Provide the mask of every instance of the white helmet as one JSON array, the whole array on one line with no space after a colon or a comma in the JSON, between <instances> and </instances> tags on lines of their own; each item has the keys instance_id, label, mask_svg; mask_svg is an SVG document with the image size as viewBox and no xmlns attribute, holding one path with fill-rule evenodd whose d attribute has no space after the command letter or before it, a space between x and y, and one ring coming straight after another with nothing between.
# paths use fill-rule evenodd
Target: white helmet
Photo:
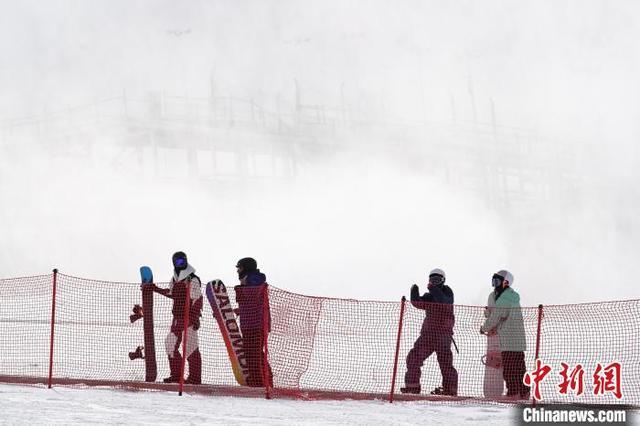
<instances>
[{"instance_id":1,"label":"white helmet","mask_svg":"<svg viewBox=\"0 0 640 426\"><path fill-rule=\"evenodd\" d=\"M509 286L513 285L513 281L514 279L513 274L506 270L501 270L495 273L497 274L494 275L497 275L503 278L504 281L507 281Z\"/></svg>"},{"instance_id":2,"label":"white helmet","mask_svg":"<svg viewBox=\"0 0 640 426\"><path fill-rule=\"evenodd\" d=\"M432 270L431 270L429 274L429 276L436 275L441 275L445 280L446 278L445 272L442 269L436 268Z\"/></svg>"}]
</instances>

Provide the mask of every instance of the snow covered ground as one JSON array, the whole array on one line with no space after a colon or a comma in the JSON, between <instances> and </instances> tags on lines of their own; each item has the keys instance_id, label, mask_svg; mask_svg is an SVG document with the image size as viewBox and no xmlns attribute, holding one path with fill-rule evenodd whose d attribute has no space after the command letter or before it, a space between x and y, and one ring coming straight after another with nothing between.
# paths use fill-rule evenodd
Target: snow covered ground
<instances>
[{"instance_id":1,"label":"snow covered ground","mask_svg":"<svg viewBox=\"0 0 640 426\"><path fill-rule=\"evenodd\" d=\"M181 397L174 393L151 391L134 392L105 389L87 389L56 387L52 389L39 386L0 385L0 425L17 425L124 424L128 425L211 424L237 425L246 424L275 425L287 424L306 425L329 424L374 425L446 424L499 425L512 424L512 408L498 405L449 405L423 401L417 402L349 401L327 401L267 400L255 398L227 397L217 397L185 394Z\"/></svg>"}]
</instances>

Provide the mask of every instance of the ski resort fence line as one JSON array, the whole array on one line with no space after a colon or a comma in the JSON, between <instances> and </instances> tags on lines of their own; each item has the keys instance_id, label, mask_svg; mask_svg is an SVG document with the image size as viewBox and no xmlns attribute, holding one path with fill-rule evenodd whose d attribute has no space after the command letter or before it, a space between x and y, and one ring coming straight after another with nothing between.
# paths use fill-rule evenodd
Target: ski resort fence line
<instances>
[{"instance_id":1,"label":"ski resort fence line","mask_svg":"<svg viewBox=\"0 0 640 426\"><path fill-rule=\"evenodd\" d=\"M420 333L425 313L404 299L391 302L351 300L304 296L269 286L263 287L270 312L260 317L269 333L264 347L272 375L265 388L250 388L237 384L219 328L208 305L203 309L199 338L202 361L202 385L184 386L190 392L275 397L358 399L426 399L460 401L506 401L502 396L487 396L487 337L479 331L485 319L485 306L455 305L453 363L459 377L457 397L433 396L429 392L441 385L441 375L435 352L422 366L421 395L402 395L398 389L403 386L407 355ZM154 383L145 383L145 361L128 356L144 343L142 321L130 321L132 306L141 303L140 283L109 282L79 278L59 273L0 280L0 383L40 383L52 385L95 385L131 388L178 390L175 384L162 384L162 378L170 375L163 342L171 324L171 300L155 296L154 306L156 353L159 375ZM544 376L537 386L542 402L565 403L640 405L640 299L567 305L550 305L521 308L526 340L525 363L531 378ZM234 292L230 287L229 294L232 306L236 307Z\"/></svg>"}]
</instances>

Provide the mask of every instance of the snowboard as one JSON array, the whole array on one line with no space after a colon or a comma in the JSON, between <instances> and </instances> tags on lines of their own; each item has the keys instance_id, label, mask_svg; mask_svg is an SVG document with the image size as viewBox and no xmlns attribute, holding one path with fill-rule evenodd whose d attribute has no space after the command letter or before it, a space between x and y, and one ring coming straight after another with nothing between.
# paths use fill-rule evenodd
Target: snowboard
<instances>
[{"instance_id":1,"label":"snowboard","mask_svg":"<svg viewBox=\"0 0 640 426\"><path fill-rule=\"evenodd\" d=\"M502 361L502 357L500 349L499 336L497 333L491 335L487 335L487 353L482 357L482 361L485 366L484 373L483 390L485 398L493 398L503 396L504 385Z\"/></svg>"},{"instance_id":2,"label":"snowboard","mask_svg":"<svg viewBox=\"0 0 640 426\"><path fill-rule=\"evenodd\" d=\"M247 385L248 372L246 356L243 347L242 336L227 291L226 287L221 280L216 279L207 283L206 288L206 295L223 338L231 364L233 373L236 380L240 385Z\"/></svg>"},{"instance_id":3,"label":"snowboard","mask_svg":"<svg viewBox=\"0 0 640 426\"><path fill-rule=\"evenodd\" d=\"M144 339L145 378L145 382L155 382L157 375L157 368L155 348L154 328L153 317L153 291L150 284L153 284L153 275L151 269L147 266L142 266L140 269L142 288L142 304Z\"/></svg>"}]
</instances>

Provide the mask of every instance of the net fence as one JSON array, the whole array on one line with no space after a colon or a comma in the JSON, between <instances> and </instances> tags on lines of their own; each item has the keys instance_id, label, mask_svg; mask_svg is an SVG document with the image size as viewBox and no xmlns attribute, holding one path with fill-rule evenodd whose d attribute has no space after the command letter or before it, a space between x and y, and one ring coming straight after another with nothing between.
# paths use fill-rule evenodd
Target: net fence
<instances>
[{"instance_id":1,"label":"net fence","mask_svg":"<svg viewBox=\"0 0 640 426\"><path fill-rule=\"evenodd\" d=\"M51 284L52 280L52 275L43 275L22 278L0 279L0 374L8 374L18 376L39 376L44 377L48 376L51 314L52 288Z\"/></svg>"},{"instance_id":2,"label":"net fence","mask_svg":"<svg viewBox=\"0 0 640 426\"><path fill-rule=\"evenodd\" d=\"M252 289L228 287L228 303L246 340L244 349L237 353L244 369L243 358L251 358L250 364L261 364L260 380L252 386L272 386L273 391L304 396L317 392L348 398L384 398L402 395L401 390L416 381L420 391L415 397L431 397L432 390L454 388L457 397L501 401L509 390L504 381L504 352L523 352L525 370L532 380L532 395L537 390L543 402L640 405L640 353L638 344L640 309L639 300L519 308L505 316L521 318L521 331L508 330L501 323L496 334L480 333L488 317L484 306L455 306L444 312L439 304L349 300L304 296L271 286ZM50 359L53 384L63 379L115 382L145 382L145 351L144 344L143 319L135 319L134 305L142 305L141 284L84 279L56 273L53 350L51 354L53 293L53 274L0 280L0 381L29 377L48 378ZM202 386L243 387L233 369L232 348L226 346L222 330L201 284L204 304L197 334L202 361ZM172 300L156 294L154 298L154 336L158 383L170 375L165 341L172 325ZM169 283L156 283L166 289Z\"/></svg>"}]
</instances>

